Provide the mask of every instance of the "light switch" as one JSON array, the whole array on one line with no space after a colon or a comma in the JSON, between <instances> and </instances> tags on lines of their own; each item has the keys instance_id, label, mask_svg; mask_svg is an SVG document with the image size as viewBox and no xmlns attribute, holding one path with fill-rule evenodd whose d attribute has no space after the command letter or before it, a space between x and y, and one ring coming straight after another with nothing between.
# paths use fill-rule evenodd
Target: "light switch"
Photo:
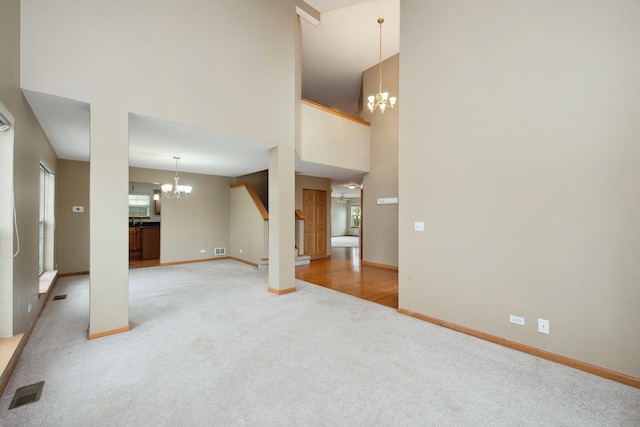
<instances>
[{"instance_id":1,"label":"light switch","mask_svg":"<svg viewBox=\"0 0 640 427\"><path fill-rule=\"evenodd\" d=\"M414 230L416 231L423 232L424 230L424 222L415 222L414 225Z\"/></svg>"}]
</instances>

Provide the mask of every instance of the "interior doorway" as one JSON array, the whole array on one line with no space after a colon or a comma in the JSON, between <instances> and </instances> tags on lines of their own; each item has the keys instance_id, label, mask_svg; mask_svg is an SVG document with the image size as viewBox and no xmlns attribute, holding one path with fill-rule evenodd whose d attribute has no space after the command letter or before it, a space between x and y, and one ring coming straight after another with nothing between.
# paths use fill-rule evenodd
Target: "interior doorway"
<instances>
[{"instance_id":1,"label":"interior doorway","mask_svg":"<svg viewBox=\"0 0 640 427\"><path fill-rule=\"evenodd\" d=\"M304 254L310 256L311 260L323 259L327 257L327 214L326 199L327 195L326 191L318 190L303 190L303 211L306 217L304 228Z\"/></svg>"},{"instance_id":2,"label":"interior doorway","mask_svg":"<svg viewBox=\"0 0 640 427\"><path fill-rule=\"evenodd\" d=\"M360 190L360 197L352 195L346 198L343 192L339 197L333 196L331 200L331 248L358 248L358 254L361 258L362 236L362 190Z\"/></svg>"}]
</instances>

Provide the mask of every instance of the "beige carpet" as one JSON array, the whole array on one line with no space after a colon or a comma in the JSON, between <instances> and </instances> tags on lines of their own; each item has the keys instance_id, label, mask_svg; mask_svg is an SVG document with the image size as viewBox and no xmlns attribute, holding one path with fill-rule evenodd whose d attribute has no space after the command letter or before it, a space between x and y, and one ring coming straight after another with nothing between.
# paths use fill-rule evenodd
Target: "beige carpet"
<instances>
[{"instance_id":1,"label":"beige carpet","mask_svg":"<svg viewBox=\"0 0 640 427\"><path fill-rule=\"evenodd\" d=\"M60 278L52 295L69 294L66 300L49 301L0 403L0 426L221 426L240 425L263 426L481 426L640 426L640 390L565 367L399 314L394 310L300 281L297 292L279 297L267 292L267 273L241 263L228 260L130 271L130 332L91 341L85 340L88 320L88 276ZM45 380L41 400L8 411L15 388Z\"/></svg>"}]
</instances>

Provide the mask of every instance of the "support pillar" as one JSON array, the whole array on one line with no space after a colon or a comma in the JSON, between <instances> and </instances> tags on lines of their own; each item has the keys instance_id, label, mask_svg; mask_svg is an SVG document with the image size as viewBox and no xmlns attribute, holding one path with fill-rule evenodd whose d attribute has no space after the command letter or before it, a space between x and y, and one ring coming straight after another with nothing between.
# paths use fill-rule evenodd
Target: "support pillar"
<instances>
[{"instance_id":1,"label":"support pillar","mask_svg":"<svg viewBox=\"0 0 640 427\"><path fill-rule=\"evenodd\" d=\"M269 154L269 286L268 290L279 295L295 291L295 163L295 157L294 148L286 145L281 145L270 149Z\"/></svg>"},{"instance_id":2,"label":"support pillar","mask_svg":"<svg viewBox=\"0 0 640 427\"><path fill-rule=\"evenodd\" d=\"M102 106L91 105L91 114L90 135L91 139L90 168L90 318L88 338L93 339L130 330L128 318L128 182L129 178L128 153L129 113Z\"/></svg>"}]
</instances>

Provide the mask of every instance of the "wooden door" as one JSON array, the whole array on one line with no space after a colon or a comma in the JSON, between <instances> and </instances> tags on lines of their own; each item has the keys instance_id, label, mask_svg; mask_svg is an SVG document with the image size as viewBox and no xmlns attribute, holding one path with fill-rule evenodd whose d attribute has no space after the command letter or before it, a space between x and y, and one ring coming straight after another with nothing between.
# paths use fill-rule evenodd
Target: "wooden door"
<instances>
[{"instance_id":1,"label":"wooden door","mask_svg":"<svg viewBox=\"0 0 640 427\"><path fill-rule=\"evenodd\" d=\"M327 225L326 216L326 191L314 190L303 190L303 211L306 217L304 228L304 254L310 256L312 260L326 258Z\"/></svg>"}]
</instances>

